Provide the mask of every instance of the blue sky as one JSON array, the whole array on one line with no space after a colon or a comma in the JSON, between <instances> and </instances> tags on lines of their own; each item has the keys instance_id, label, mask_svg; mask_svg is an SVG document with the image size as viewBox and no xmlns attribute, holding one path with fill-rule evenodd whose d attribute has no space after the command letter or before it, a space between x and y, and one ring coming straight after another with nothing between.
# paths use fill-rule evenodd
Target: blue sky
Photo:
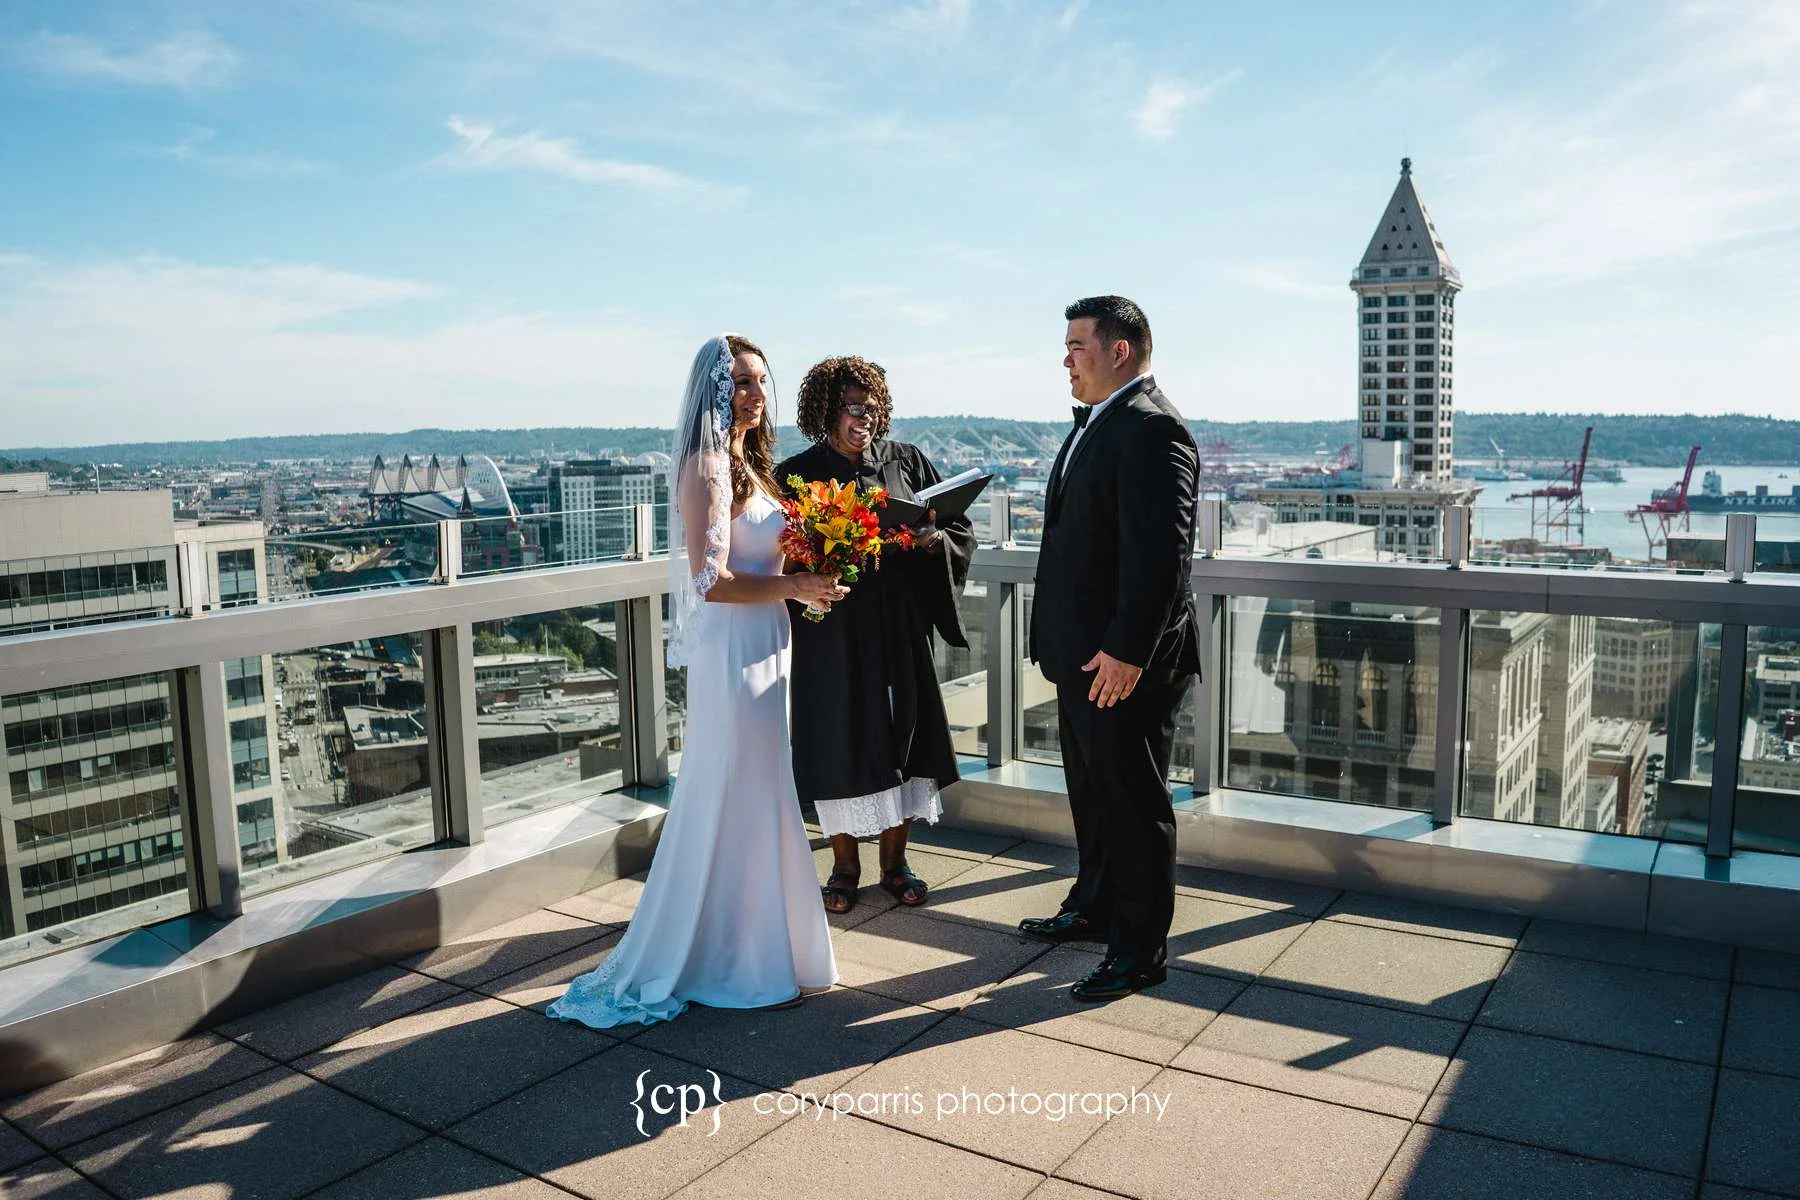
<instances>
[{"instance_id":1,"label":"blue sky","mask_svg":"<svg viewBox=\"0 0 1800 1200\"><path fill-rule=\"evenodd\" d=\"M1800 3L1789 0L1220 4L999 0L839 3L611 3L600 0L8 0L0 20L0 446L495 424L665 424L695 344L722 327L760 339L785 390L820 355L858 352L888 365L900 411L1052 418L1064 412L1061 305L1084 293L1122 291L1152 316L1158 378L1188 415L1221 419L1353 416L1358 328L1348 281L1405 155L1466 285L1458 321L1458 404L1469 410L1795 413L1800 330Z\"/></svg>"}]
</instances>

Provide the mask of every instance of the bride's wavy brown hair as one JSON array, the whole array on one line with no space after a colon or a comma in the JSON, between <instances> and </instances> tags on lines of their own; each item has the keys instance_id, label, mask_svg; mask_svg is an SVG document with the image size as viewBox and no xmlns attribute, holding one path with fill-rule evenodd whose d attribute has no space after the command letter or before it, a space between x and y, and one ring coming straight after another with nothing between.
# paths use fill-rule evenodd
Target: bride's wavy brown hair
<instances>
[{"instance_id":1,"label":"bride's wavy brown hair","mask_svg":"<svg viewBox=\"0 0 1800 1200\"><path fill-rule=\"evenodd\" d=\"M742 457L735 453L731 454L730 469L734 507L746 504L753 494L759 481L771 496L780 497L784 492L777 484L774 473L776 443L773 385L772 376L760 426L744 433ZM768 358L762 349L751 340L731 333L726 339L732 356L754 353L768 369Z\"/></svg>"}]
</instances>

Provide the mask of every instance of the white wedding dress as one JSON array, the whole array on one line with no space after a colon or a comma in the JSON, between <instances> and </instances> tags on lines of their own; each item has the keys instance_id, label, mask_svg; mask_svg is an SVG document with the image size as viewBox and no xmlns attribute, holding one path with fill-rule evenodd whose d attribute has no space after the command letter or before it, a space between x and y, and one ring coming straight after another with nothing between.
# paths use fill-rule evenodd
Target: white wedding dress
<instances>
[{"instance_id":1,"label":"white wedding dress","mask_svg":"<svg viewBox=\"0 0 1800 1200\"><path fill-rule=\"evenodd\" d=\"M701 605L688 665L688 717L682 762L647 882L627 932L599 969L579 978L548 1010L551 1016L599 1028L672 1019L693 1002L717 1008L755 1008L789 1001L802 992L830 987L838 977L819 885L793 782L788 720L790 625L785 603ZM782 569L778 539L785 523L782 509L759 490L731 525L728 564L733 573L773 575Z\"/></svg>"}]
</instances>

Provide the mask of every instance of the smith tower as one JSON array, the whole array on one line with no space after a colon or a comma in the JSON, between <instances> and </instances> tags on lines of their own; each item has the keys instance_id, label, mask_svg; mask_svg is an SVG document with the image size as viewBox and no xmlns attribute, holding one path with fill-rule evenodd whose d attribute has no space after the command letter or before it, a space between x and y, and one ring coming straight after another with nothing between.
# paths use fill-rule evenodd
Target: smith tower
<instances>
[{"instance_id":1,"label":"smith tower","mask_svg":"<svg viewBox=\"0 0 1800 1200\"><path fill-rule=\"evenodd\" d=\"M1284 479L1251 491L1250 499L1270 506L1278 523L1325 520L1375 526L1381 556L1425 560L1442 554L1443 511L1449 505L1472 503L1481 488L1453 475L1452 396L1455 299L1463 284L1413 184L1410 159L1402 159L1400 179L1349 285L1358 297L1358 341L1359 453L1354 467L1323 472L1289 471Z\"/></svg>"},{"instance_id":2,"label":"smith tower","mask_svg":"<svg viewBox=\"0 0 1800 1200\"><path fill-rule=\"evenodd\" d=\"M1454 302L1462 281L1413 183L1410 158L1402 158L1400 177L1350 284L1359 297L1359 364L1360 432L1367 458L1370 442L1396 443L1399 461L1426 481L1449 481L1452 475Z\"/></svg>"}]
</instances>

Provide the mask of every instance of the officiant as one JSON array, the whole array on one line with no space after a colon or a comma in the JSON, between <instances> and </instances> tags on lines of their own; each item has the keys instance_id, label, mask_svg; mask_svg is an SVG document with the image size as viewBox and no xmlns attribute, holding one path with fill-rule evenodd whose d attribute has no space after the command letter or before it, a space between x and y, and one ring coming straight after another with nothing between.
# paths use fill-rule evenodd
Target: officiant
<instances>
[{"instance_id":1,"label":"officiant","mask_svg":"<svg viewBox=\"0 0 1800 1200\"><path fill-rule=\"evenodd\" d=\"M868 570L817 624L792 610L791 722L794 771L799 799L815 806L822 830L831 838L835 866L821 892L826 910L841 913L854 907L860 882L859 838L878 837L880 886L907 907L925 903L928 887L907 866L906 851L912 820L937 821L941 791L959 776L931 648L934 634L956 648L968 646L958 605L976 540L965 516L933 524L937 514L929 512L912 549L888 546L878 569ZM789 477L887 488L892 497L909 500L941 479L928 457L914 445L889 440L893 406L883 370L858 356L830 357L812 367L800 386L796 423L813 446L781 463L775 474L785 489Z\"/></svg>"}]
</instances>

